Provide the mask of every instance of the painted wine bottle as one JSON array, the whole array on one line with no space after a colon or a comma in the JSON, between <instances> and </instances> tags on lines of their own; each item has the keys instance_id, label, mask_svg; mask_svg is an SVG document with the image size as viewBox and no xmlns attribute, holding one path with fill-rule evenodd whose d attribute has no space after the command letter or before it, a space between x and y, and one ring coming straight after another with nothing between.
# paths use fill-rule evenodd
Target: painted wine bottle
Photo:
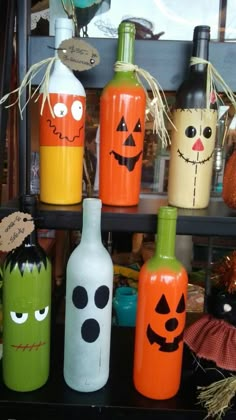
<instances>
[{"instance_id":1,"label":"painted wine bottle","mask_svg":"<svg viewBox=\"0 0 236 420\"><path fill-rule=\"evenodd\" d=\"M91 392L102 388L107 382L109 375L110 343L112 308L113 266L110 255L103 245L101 238L101 200L94 198L83 199L83 219L82 234L80 243L73 251L68 261L66 273L66 301L65 324L64 369L64 377L68 386L78 391L85 392Z\"/></svg>"},{"instance_id":2,"label":"painted wine bottle","mask_svg":"<svg viewBox=\"0 0 236 420\"><path fill-rule=\"evenodd\" d=\"M146 97L144 88L140 85L132 66L129 70L128 64L133 64L134 60L135 25L127 22L122 22L119 27L117 61L119 64L119 70L116 66L113 79L105 86L102 93L100 103L100 153L99 196L104 204L118 206L130 206L138 204L140 191L141 181L143 147L145 126L145 115ZM121 64L125 64L124 68Z\"/></svg>"},{"instance_id":3,"label":"painted wine bottle","mask_svg":"<svg viewBox=\"0 0 236 420\"><path fill-rule=\"evenodd\" d=\"M40 200L47 203L62 205L79 203L82 199L82 186L83 164L86 96L83 86L71 70L58 58L54 64L54 68L50 76L48 90L49 100L44 103L42 114L40 120ZM65 18L57 18L55 21L55 48L57 49L63 41L72 38L73 34L73 20ZM41 93L41 101L43 94Z\"/></svg>"},{"instance_id":4,"label":"painted wine bottle","mask_svg":"<svg viewBox=\"0 0 236 420\"><path fill-rule=\"evenodd\" d=\"M210 85L208 75L208 58L209 50L210 30L210 26L196 26L194 29L192 55L190 62L190 68L188 78L183 81L176 94L176 101L175 108L173 112L173 122L176 129L172 129L171 138L170 161L168 184L168 202L173 206L192 209L200 209L208 206L210 197L213 168L217 118L217 109L216 94L207 89Z\"/></svg>"},{"instance_id":5,"label":"painted wine bottle","mask_svg":"<svg viewBox=\"0 0 236 420\"><path fill-rule=\"evenodd\" d=\"M3 379L6 386L12 390L21 392L32 391L43 386L46 382L49 375L50 361L50 323L51 305L51 264L45 252L39 244L37 238L37 231L33 230L31 234L27 236L21 245L8 253L3 266ZM34 220L36 211L36 196L30 195L23 195L21 202L21 211L31 215Z\"/></svg>"},{"instance_id":6,"label":"painted wine bottle","mask_svg":"<svg viewBox=\"0 0 236 420\"><path fill-rule=\"evenodd\" d=\"M141 394L153 399L167 399L173 397L178 391L180 385L183 348L183 333L185 325L188 276L184 267L175 257L175 244L176 230L177 208L165 206L159 208L158 217L158 227L156 248L154 256L143 264L141 269L138 284L138 295L134 358L134 386Z\"/></svg>"}]
</instances>

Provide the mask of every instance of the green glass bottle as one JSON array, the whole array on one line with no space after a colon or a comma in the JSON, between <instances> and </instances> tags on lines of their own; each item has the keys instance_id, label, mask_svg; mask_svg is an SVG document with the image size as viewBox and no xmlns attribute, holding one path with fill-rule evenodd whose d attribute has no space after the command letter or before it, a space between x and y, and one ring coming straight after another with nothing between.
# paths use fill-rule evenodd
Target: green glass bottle
<instances>
[{"instance_id":1,"label":"green glass bottle","mask_svg":"<svg viewBox=\"0 0 236 420\"><path fill-rule=\"evenodd\" d=\"M154 399L167 399L173 397L179 389L181 374L183 346L183 332L185 324L188 277L184 267L175 257L176 220L177 216L177 208L164 206L159 208L158 217L158 228L156 249L153 257L144 263L141 269L138 284L138 296L134 358L134 385L141 394Z\"/></svg>"},{"instance_id":2,"label":"green glass bottle","mask_svg":"<svg viewBox=\"0 0 236 420\"><path fill-rule=\"evenodd\" d=\"M3 379L6 386L15 391L23 392L35 390L45 384L49 376L50 342L51 285L51 264L45 252L38 243L36 230L34 230L24 241L20 246L8 253L3 268ZM21 211L31 214L34 219L36 212L36 196L26 195L22 197L21 207Z\"/></svg>"},{"instance_id":3,"label":"green glass bottle","mask_svg":"<svg viewBox=\"0 0 236 420\"><path fill-rule=\"evenodd\" d=\"M141 181L142 160L145 125L145 117L146 97L145 90L138 81L133 67L134 59L135 27L134 23L122 22L119 27L117 61L119 64L119 70L115 65L115 71L113 79L106 85L102 92L100 104L100 141L99 194L103 204L118 206L138 205Z\"/></svg>"}]
</instances>

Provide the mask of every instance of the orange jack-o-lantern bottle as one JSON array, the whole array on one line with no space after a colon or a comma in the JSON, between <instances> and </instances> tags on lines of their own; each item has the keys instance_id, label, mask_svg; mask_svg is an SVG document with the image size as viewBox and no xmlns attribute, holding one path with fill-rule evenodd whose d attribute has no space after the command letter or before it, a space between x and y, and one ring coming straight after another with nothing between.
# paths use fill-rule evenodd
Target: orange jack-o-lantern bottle
<instances>
[{"instance_id":1,"label":"orange jack-o-lantern bottle","mask_svg":"<svg viewBox=\"0 0 236 420\"><path fill-rule=\"evenodd\" d=\"M51 107L53 111L53 115L47 100L44 105L42 115L40 115L40 200L47 203L62 205L79 203L82 199L82 184L83 162L85 119L85 92L81 83L76 77L71 70L58 59L55 63L54 68L50 76L48 89ZM63 40L72 38L73 32L73 23L71 19L63 18L58 18L55 22L55 48L58 48Z\"/></svg>"},{"instance_id":2,"label":"orange jack-o-lantern bottle","mask_svg":"<svg viewBox=\"0 0 236 420\"><path fill-rule=\"evenodd\" d=\"M194 28L192 57L190 63L190 69L188 77L183 81L176 94L176 101L175 108L173 112L173 122L176 129L172 129L171 138L171 143L170 162L168 184L168 201L172 206L194 209L204 208L208 206L210 196L214 157L217 117L217 109L216 96L212 91L207 95L208 64L201 60L208 60L208 55L210 35L210 26L198 26Z\"/></svg>"},{"instance_id":3,"label":"orange jack-o-lantern bottle","mask_svg":"<svg viewBox=\"0 0 236 420\"><path fill-rule=\"evenodd\" d=\"M127 69L120 71L115 71L114 77L104 88L101 96L100 107L100 155L99 194L103 204L118 206L128 206L137 205L139 201L139 197L141 181L142 162L145 122L145 115L146 97L144 89L137 80L134 69ZM134 23L122 22L119 27L118 50L117 61L127 64L133 64L134 55L135 27Z\"/></svg>"},{"instance_id":4,"label":"orange jack-o-lantern bottle","mask_svg":"<svg viewBox=\"0 0 236 420\"><path fill-rule=\"evenodd\" d=\"M175 258L175 244L177 211L175 207L164 206L159 208L158 219L158 233L155 254L152 258L145 262L141 269L139 277L134 356L134 384L136 389L145 396L154 399L167 399L173 397L179 390L181 376L183 347L183 333L185 325L188 276L184 266Z\"/></svg>"}]
</instances>

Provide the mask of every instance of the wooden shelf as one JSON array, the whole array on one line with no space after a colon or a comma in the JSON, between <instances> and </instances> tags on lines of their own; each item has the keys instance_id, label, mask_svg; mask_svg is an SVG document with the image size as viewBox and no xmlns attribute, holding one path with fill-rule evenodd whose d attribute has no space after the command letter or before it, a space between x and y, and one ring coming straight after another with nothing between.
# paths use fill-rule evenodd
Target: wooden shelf
<instances>
[{"instance_id":1,"label":"wooden shelf","mask_svg":"<svg viewBox=\"0 0 236 420\"><path fill-rule=\"evenodd\" d=\"M196 210L178 209L177 234L193 235L220 236L236 236L236 210L229 209L222 200L213 198L210 202L208 208L200 210ZM156 232L157 222L157 215L159 207L163 205L167 205L167 198L164 196L142 196L138 206L130 207L121 207L103 206L102 211L102 231L109 231L138 232L149 233ZM82 228L82 205L61 206L51 205L40 203L38 214L39 218L38 223L38 228L63 229L73 230ZM16 200L0 208L0 219L18 209L18 202Z\"/></svg>"}]
</instances>

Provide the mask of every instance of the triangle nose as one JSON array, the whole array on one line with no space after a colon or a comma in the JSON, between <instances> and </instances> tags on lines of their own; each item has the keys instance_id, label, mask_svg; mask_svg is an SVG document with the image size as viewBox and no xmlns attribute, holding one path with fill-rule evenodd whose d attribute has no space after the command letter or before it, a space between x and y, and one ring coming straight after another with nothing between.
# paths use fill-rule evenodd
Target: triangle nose
<instances>
[{"instance_id":1,"label":"triangle nose","mask_svg":"<svg viewBox=\"0 0 236 420\"><path fill-rule=\"evenodd\" d=\"M127 138L123 144L123 146L136 146L134 139L131 133Z\"/></svg>"},{"instance_id":2,"label":"triangle nose","mask_svg":"<svg viewBox=\"0 0 236 420\"><path fill-rule=\"evenodd\" d=\"M197 151L202 151L204 150L204 146L200 138L198 138L195 142L192 147L192 150Z\"/></svg>"}]
</instances>

